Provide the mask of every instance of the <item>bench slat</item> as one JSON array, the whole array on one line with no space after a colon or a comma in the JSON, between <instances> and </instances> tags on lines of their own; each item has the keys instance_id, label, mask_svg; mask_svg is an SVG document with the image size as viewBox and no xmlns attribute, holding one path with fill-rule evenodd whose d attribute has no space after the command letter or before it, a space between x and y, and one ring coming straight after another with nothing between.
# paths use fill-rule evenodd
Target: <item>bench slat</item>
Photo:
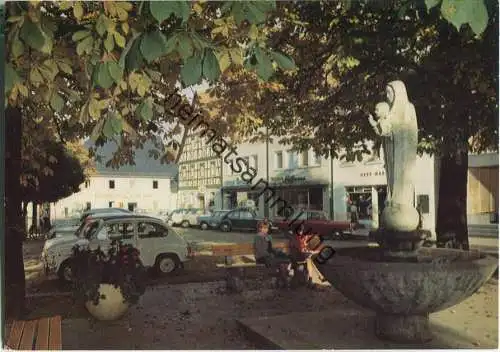
<instances>
[{"instance_id":1,"label":"bench slat","mask_svg":"<svg viewBox=\"0 0 500 352\"><path fill-rule=\"evenodd\" d=\"M61 318L60 316L50 317L50 324L49 322L50 327L49 330L50 332L48 346L49 344L49 350L61 350L62 348L62 343L61 322Z\"/></svg>"},{"instance_id":2,"label":"bench slat","mask_svg":"<svg viewBox=\"0 0 500 352\"><path fill-rule=\"evenodd\" d=\"M19 349L22 350L32 350L33 348L33 343L35 338L36 320L25 321L22 337L19 345Z\"/></svg>"},{"instance_id":3,"label":"bench slat","mask_svg":"<svg viewBox=\"0 0 500 352\"><path fill-rule=\"evenodd\" d=\"M37 338L36 339L35 350L48 350L49 342L49 318L41 318L38 322Z\"/></svg>"},{"instance_id":4,"label":"bench slat","mask_svg":"<svg viewBox=\"0 0 500 352\"><path fill-rule=\"evenodd\" d=\"M8 338L7 346L12 349L19 349L20 344L24 326L24 321L14 321L10 331L9 340Z\"/></svg>"}]
</instances>

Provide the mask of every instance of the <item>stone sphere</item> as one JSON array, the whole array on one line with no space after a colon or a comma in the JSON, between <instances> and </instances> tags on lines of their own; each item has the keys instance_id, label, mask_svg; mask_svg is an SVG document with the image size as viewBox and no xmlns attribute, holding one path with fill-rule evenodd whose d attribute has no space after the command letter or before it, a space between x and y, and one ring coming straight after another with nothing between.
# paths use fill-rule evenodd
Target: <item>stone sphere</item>
<instances>
[{"instance_id":1,"label":"stone sphere","mask_svg":"<svg viewBox=\"0 0 500 352\"><path fill-rule=\"evenodd\" d=\"M404 231L412 231L416 229L418 225L419 221L419 214L417 210L412 206L400 205L390 205L385 207L382 213L381 218L382 227L389 230Z\"/></svg>"},{"instance_id":2,"label":"stone sphere","mask_svg":"<svg viewBox=\"0 0 500 352\"><path fill-rule=\"evenodd\" d=\"M99 288L99 293L101 296L97 305L90 301L85 303L86 308L92 316L99 320L106 321L115 320L121 318L127 311L129 307L129 304L125 302L122 294L120 288L116 288L110 284L101 284Z\"/></svg>"}]
</instances>

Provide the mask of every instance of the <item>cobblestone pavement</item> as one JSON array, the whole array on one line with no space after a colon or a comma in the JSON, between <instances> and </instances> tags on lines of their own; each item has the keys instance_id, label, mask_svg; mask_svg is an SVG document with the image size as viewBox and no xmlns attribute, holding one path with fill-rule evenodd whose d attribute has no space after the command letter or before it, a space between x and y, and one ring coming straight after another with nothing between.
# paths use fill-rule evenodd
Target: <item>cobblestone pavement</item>
<instances>
[{"instance_id":1,"label":"cobblestone pavement","mask_svg":"<svg viewBox=\"0 0 500 352\"><path fill-rule=\"evenodd\" d=\"M142 298L139 305L131 309L123 319L115 322L97 322L84 316L65 318L63 322L63 348L68 349L254 349L260 347L253 344L242 332L236 323L236 319L279 315L291 312L315 312L334 309L360 309L356 305L331 288L316 290L301 288L294 290L273 290L266 288L266 282L253 281L242 294L226 294L221 283L217 282L198 284L166 285L150 288ZM496 346L498 339L498 296L497 281L487 284L477 293L467 300L456 306L436 314L442 322L448 326L477 340L476 346L487 347ZM291 324L309 324L306 321Z\"/></svg>"},{"instance_id":2,"label":"cobblestone pavement","mask_svg":"<svg viewBox=\"0 0 500 352\"><path fill-rule=\"evenodd\" d=\"M340 304L351 304L340 294L332 290L317 291L304 288L291 291L279 291L268 289L257 289L263 283L257 283L241 294L225 294L221 283L216 283L190 284L158 287L148 290L137 307L132 308L122 320L114 322L96 322L85 318L67 319L63 320L63 348L72 349L253 349L257 348L242 334L236 323L237 318L284 314L291 311L306 312L330 308Z\"/></svg>"}]
</instances>

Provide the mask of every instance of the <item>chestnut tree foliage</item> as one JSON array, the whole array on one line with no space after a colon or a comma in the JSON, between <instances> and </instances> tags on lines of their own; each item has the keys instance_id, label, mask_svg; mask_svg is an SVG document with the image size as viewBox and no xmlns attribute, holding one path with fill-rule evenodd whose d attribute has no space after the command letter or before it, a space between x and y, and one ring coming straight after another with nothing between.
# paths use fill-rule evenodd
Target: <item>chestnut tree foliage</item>
<instances>
[{"instance_id":1,"label":"chestnut tree foliage","mask_svg":"<svg viewBox=\"0 0 500 352\"><path fill-rule=\"evenodd\" d=\"M367 142L377 138L367 120L368 113L373 111L376 103L385 99L385 86L390 80L401 79L406 83L410 99L416 108L419 125L419 152L434 154L441 160L437 233L439 242L444 242L450 233L455 236L454 246L468 249L466 211L467 183L467 154L497 149L498 133L498 0L453 1L449 0L369 1L322 2L300 2L290 6L286 3L280 4L271 21L280 23L280 29L269 27L266 32L268 42L294 58L298 69L279 73L265 85L251 78L243 82L240 77L224 77L221 83L211 91L214 107L229 115L253 108L254 128L266 124L270 132L297 150L312 148L319 153L353 161L371 152ZM252 95L245 90L247 86L252 86Z\"/></svg>"},{"instance_id":2,"label":"chestnut tree foliage","mask_svg":"<svg viewBox=\"0 0 500 352\"><path fill-rule=\"evenodd\" d=\"M89 136L98 146L109 140L115 140L119 147L115 156L108 165L116 167L123 163L133 163L134 148L139 147L148 139L167 138L181 131L171 127L176 116L164 108L163 95L171 91L179 81L184 88L205 81L214 82L227 73L247 69L254 75L267 80L276 70L289 68L294 65L291 59L261 42L257 43L254 39L262 30L269 15L277 7L274 1L247 2L169 1L139 2L113 1L100 2L58 1L48 2L28 1L6 3L6 38L5 96L8 103L5 114L11 132L8 136L13 145L22 146L22 160L35 160L37 155L43 153L40 146L44 140L74 141ZM8 305L12 307L21 305L24 294L24 279L20 237L21 201L20 186L8 189L6 209L9 229L5 245L13 250L6 251ZM14 147L7 157L13 171L9 177L16 183L22 171L17 161L19 149ZM249 56L266 56L266 61L248 64ZM159 150L156 157L163 155L165 151Z\"/></svg>"}]
</instances>

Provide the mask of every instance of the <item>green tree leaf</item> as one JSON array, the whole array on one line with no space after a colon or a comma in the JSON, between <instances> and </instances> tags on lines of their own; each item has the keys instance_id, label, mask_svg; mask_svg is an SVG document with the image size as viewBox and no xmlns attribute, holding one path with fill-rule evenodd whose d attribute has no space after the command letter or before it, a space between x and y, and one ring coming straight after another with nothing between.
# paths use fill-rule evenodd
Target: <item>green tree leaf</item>
<instances>
[{"instance_id":1,"label":"green tree leaf","mask_svg":"<svg viewBox=\"0 0 500 352\"><path fill-rule=\"evenodd\" d=\"M193 47L191 38L187 35L183 35L178 37L178 51L180 55L184 60L192 56L193 54Z\"/></svg>"},{"instance_id":2,"label":"green tree leaf","mask_svg":"<svg viewBox=\"0 0 500 352\"><path fill-rule=\"evenodd\" d=\"M178 34L174 34L169 38L167 39L165 45L164 54L168 54L175 50L177 48L178 42Z\"/></svg>"},{"instance_id":3,"label":"green tree leaf","mask_svg":"<svg viewBox=\"0 0 500 352\"><path fill-rule=\"evenodd\" d=\"M148 121L152 119L153 117L153 110L149 100L147 100L140 103L136 110L136 116L144 121Z\"/></svg>"},{"instance_id":4,"label":"green tree leaf","mask_svg":"<svg viewBox=\"0 0 500 352\"><path fill-rule=\"evenodd\" d=\"M82 30L74 33L72 37L72 40L76 42L77 41L79 41L91 35L91 32L87 30Z\"/></svg>"},{"instance_id":5,"label":"green tree leaf","mask_svg":"<svg viewBox=\"0 0 500 352\"><path fill-rule=\"evenodd\" d=\"M139 36L139 34L135 34L131 40L129 40L127 44L121 54L119 61L119 65L123 68L127 67L126 66L126 62L128 53L130 52L131 48L136 40Z\"/></svg>"},{"instance_id":6,"label":"green tree leaf","mask_svg":"<svg viewBox=\"0 0 500 352\"><path fill-rule=\"evenodd\" d=\"M112 52L114 48L115 44L114 42L113 35L112 34L108 32L108 33L105 40L104 41L104 45L105 49L109 52Z\"/></svg>"},{"instance_id":7,"label":"green tree leaf","mask_svg":"<svg viewBox=\"0 0 500 352\"><path fill-rule=\"evenodd\" d=\"M52 95L50 102L50 106L57 112L61 112L64 107L65 104L63 98L56 92L55 91Z\"/></svg>"},{"instance_id":8,"label":"green tree leaf","mask_svg":"<svg viewBox=\"0 0 500 352\"><path fill-rule=\"evenodd\" d=\"M458 0L443 0L441 7L441 13L444 18L455 26L458 31L462 25L468 22L468 18L467 5L463 5L469 2L466 1Z\"/></svg>"},{"instance_id":9,"label":"green tree leaf","mask_svg":"<svg viewBox=\"0 0 500 352\"><path fill-rule=\"evenodd\" d=\"M8 62L5 66L5 81L4 85L6 93L10 91L16 83L20 82L20 78L16 71L13 68Z\"/></svg>"},{"instance_id":10,"label":"green tree leaf","mask_svg":"<svg viewBox=\"0 0 500 352\"><path fill-rule=\"evenodd\" d=\"M468 7L469 21L468 23L476 35L480 35L486 30L488 23L489 18L487 9L485 5L484 1L469 1L471 2L466 2Z\"/></svg>"},{"instance_id":11,"label":"green tree leaf","mask_svg":"<svg viewBox=\"0 0 500 352\"><path fill-rule=\"evenodd\" d=\"M178 9L177 2L173 1L150 1L149 3L150 11L151 15L160 23L161 23L168 18L173 14L177 13Z\"/></svg>"},{"instance_id":12,"label":"green tree leaf","mask_svg":"<svg viewBox=\"0 0 500 352\"><path fill-rule=\"evenodd\" d=\"M213 51L209 49L206 49L205 52L205 56L204 56L202 69L203 75L208 81L212 82L218 79L221 73L218 60Z\"/></svg>"},{"instance_id":13,"label":"green tree leaf","mask_svg":"<svg viewBox=\"0 0 500 352\"><path fill-rule=\"evenodd\" d=\"M89 36L87 37L77 44L76 50L78 55L81 56L85 53L89 53L92 51L93 47L94 40L92 36Z\"/></svg>"},{"instance_id":14,"label":"green tree leaf","mask_svg":"<svg viewBox=\"0 0 500 352\"><path fill-rule=\"evenodd\" d=\"M24 46L22 42L19 39L15 38L12 43L11 52L13 57L16 58L20 56L24 53Z\"/></svg>"},{"instance_id":15,"label":"green tree leaf","mask_svg":"<svg viewBox=\"0 0 500 352\"><path fill-rule=\"evenodd\" d=\"M164 35L159 31L155 31L145 34L141 41L140 49L143 56L149 63L155 60L163 55L166 45L166 39Z\"/></svg>"},{"instance_id":16,"label":"green tree leaf","mask_svg":"<svg viewBox=\"0 0 500 352\"><path fill-rule=\"evenodd\" d=\"M271 55L273 59L278 65L278 66L284 70L292 70L296 68L296 66L292 58L288 57L288 56L278 52L270 51Z\"/></svg>"},{"instance_id":17,"label":"green tree leaf","mask_svg":"<svg viewBox=\"0 0 500 352\"><path fill-rule=\"evenodd\" d=\"M181 69L180 75L183 82L186 86L190 86L198 83L201 77L202 73L202 61L200 55L195 55L188 58Z\"/></svg>"},{"instance_id":18,"label":"green tree leaf","mask_svg":"<svg viewBox=\"0 0 500 352\"><path fill-rule=\"evenodd\" d=\"M126 44L126 39L120 33L116 32L113 33L114 39L116 43L119 47L124 48Z\"/></svg>"},{"instance_id":19,"label":"green tree leaf","mask_svg":"<svg viewBox=\"0 0 500 352\"><path fill-rule=\"evenodd\" d=\"M107 30L107 27L106 18L104 15L100 15L97 20L95 26L96 30L99 35L99 36L103 37Z\"/></svg>"},{"instance_id":20,"label":"green tree leaf","mask_svg":"<svg viewBox=\"0 0 500 352\"><path fill-rule=\"evenodd\" d=\"M190 1L178 1L177 4L178 8L178 12L176 13L177 17L179 17L181 18L183 23L187 21L189 18L190 13L191 9Z\"/></svg>"},{"instance_id":21,"label":"green tree leaf","mask_svg":"<svg viewBox=\"0 0 500 352\"><path fill-rule=\"evenodd\" d=\"M256 5L259 2L246 2L246 17L251 23L258 24L264 22L266 19L266 11L261 9L260 6Z\"/></svg>"},{"instance_id":22,"label":"green tree leaf","mask_svg":"<svg viewBox=\"0 0 500 352\"><path fill-rule=\"evenodd\" d=\"M21 39L29 46L34 49L40 51L45 45L45 36L39 24L37 23L33 23L30 19L26 19L21 29L20 34Z\"/></svg>"},{"instance_id":23,"label":"green tree leaf","mask_svg":"<svg viewBox=\"0 0 500 352\"><path fill-rule=\"evenodd\" d=\"M440 4L441 0L425 0L425 4L427 8L427 10L429 10L434 7L438 6Z\"/></svg>"},{"instance_id":24,"label":"green tree leaf","mask_svg":"<svg viewBox=\"0 0 500 352\"><path fill-rule=\"evenodd\" d=\"M110 88L113 84L114 80L109 71L109 63L107 62L105 63L101 63L96 67L97 72L95 76L94 82L93 82L95 86L99 86L105 89L106 89Z\"/></svg>"},{"instance_id":25,"label":"green tree leaf","mask_svg":"<svg viewBox=\"0 0 500 352\"><path fill-rule=\"evenodd\" d=\"M141 53L140 46L141 48L141 41L139 37L137 37L133 42L129 51L126 57L125 63L128 70L132 71L139 68L143 66L144 62L144 59Z\"/></svg>"},{"instance_id":26,"label":"green tree leaf","mask_svg":"<svg viewBox=\"0 0 500 352\"><path fill-rule=\"evenodd\" d=\"M257 73L259 77L266 81L273 75L274 71L271 60L267 54L260 47L256 47L254 50L255 57L258 63L257 63L256 67L257 69Z\"/></svg>"},{"instance_id":27,"label":"green tree leaf","mask_svg":"<svg viewBox=\"0 0 500 352\"><path fill-rule=\"evenodd\" d=\"M109 61L108 63L107 61L109 73L112 78L114 81L114 82L118 83L122 80L123 74L123 69L118 63L111 61Z\"/></svg>"}]
</instances>

